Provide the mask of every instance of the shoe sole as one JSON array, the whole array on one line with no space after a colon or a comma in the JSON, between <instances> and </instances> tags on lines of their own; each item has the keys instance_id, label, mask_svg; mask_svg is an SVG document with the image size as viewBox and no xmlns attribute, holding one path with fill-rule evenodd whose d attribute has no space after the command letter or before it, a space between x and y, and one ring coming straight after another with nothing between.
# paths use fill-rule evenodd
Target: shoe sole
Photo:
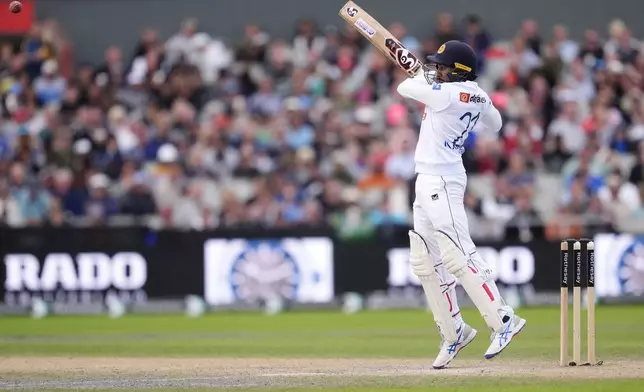
<instances>
[{"instance_id":1,"label":"shoe sole","mask_svg":"<svg viewBox=\"0 0 644 392\"><path fill-rule=\"evenodd\" d=\"M512 338L505 347L504 347L499 351L497 353L491 354L487 354L485 355L485 359L492 359L497 356L501 353L509 346L516 336L518 336L523 329L524 329L527 324L527 320L524 320L523 325L515 334L513 334Z\"/></svg>"},{"instance_id":2,"label":"shoe sole","mask_svg":"<svg viewBox=\"0 0 644 392\"><path fill-rule=\"evenodd\" d=\"M444 369L455 359L462 349L468 346L474 339L477 335L478 331L473 329L473 333L469 339L464 341L462 345L459 348L454 356L449 362L444 365L440 366L431 366L434 367L432 368L437 370Z\"/></svg>"}]
</instances>

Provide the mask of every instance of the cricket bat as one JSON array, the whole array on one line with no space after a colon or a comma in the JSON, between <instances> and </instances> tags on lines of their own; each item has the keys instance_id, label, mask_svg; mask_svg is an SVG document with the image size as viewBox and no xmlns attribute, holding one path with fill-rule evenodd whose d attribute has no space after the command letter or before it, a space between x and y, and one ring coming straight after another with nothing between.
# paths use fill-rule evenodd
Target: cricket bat
<instances>
[{"instance_id":1,"label":"cricket bat","mask_svg":"<svg viewBox=\"0 0 644 392\"><path fill-rule=\"evenodd\" d=\"M355 28L379 50L399 67L407 73L411 77L415 76L422 71L423 63L412 53L396 38L367 12L352 1L348 1L339 12L340 17Z\"/></svg>"}]
</instances>

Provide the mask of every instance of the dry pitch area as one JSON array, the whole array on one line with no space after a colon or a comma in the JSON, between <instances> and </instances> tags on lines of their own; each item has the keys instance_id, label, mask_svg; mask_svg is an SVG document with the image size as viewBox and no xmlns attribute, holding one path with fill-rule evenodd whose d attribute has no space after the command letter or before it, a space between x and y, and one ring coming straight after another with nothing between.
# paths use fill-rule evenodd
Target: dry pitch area
<instances>
[{"instance_id":1,"label":"dry pitch area","mask_svg":"<svg viewBox=\"0 0 644 392\"><path fill-rule=\"evenodd\" d=\"M396 378L396 383L403 386L408 382L417 382L419 377L430 378L481 376L500 376L530 379L537 378L555 380L576 378L585 379L603 379L644 378L644 360L612 360L601 366L568 368L560 368L554 361L480 360L457 360L452 368L438 371L431 369L429 360L413 359L339 359L243 358L140 358L52 357L7 357L0 359L0 389L63 389L125 388L129 389L148 388L218 388L241 387L279 388L329 386L339 387L353 385L361 378L390 384L392 378Z\"/></svg>"}]
</instances>

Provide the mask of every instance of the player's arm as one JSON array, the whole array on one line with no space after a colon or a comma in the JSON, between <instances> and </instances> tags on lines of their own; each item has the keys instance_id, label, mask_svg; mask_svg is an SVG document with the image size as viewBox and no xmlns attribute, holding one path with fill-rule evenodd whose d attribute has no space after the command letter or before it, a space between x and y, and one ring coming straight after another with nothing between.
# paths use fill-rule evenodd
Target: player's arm
<instances>
[{"instance_id":1,"label":"player's arm","mask_svg":"<svg viewBox=\"0 0 644 392\"><path fill-rule=\"evenodd\" d=\"M403 97L413 99L428 106L431 109L435 111L440 111L445 109L449 106L450 100L450 96L449 89L439 84L429 85L424 75L421 73L411 78L409 78L403 81L397 88L398 93Z\"/></svg>"},{"instance_id":2,"label":"player's arm","mask_svg":"<svg viewBox=\"0 0 644 392\"><path fill-rule=\"evenodd\" d=\"M494 105L490 105L488 109L484 112L482 120L483 125L485 131L499 132L502 126L502 117L499 111Z\"/></svg>"}]
</instances>

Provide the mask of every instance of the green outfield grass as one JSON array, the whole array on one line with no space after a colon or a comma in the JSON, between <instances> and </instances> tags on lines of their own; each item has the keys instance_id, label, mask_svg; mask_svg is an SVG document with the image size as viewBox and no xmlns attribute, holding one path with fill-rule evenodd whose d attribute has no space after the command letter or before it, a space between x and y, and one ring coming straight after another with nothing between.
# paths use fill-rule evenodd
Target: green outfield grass
<instances>
[{"instance_id":1,"label":"green outfield grass","mask_svg":"<svg viewBox=\"0 0 644 392\"><path fill-rule=\"evenodd\" d=\"M6 317L0 323L0 355L76 355L99 356L133 356L310 357L425 357L434 355L438 345L438 336L431 315L423 311L392 311L368 312L351 315L328 311L322 312L294 312L271 316L255 313L217 313L193 320L180 315L165 315L129 316L119 319L98 316L76 317L54 317L38 320L22 317ZM597 351L601 357L644 358L644 306L613 306L597 308ZM524 358L557 359L559 342L559 309L551 307L523 309L519 312L528 322L526 329L517 339L508 355ZM463 356L479 357L488 345L487 330L480 316L475 311L465 310L464 315L467 321L482 332L471 347L463 352Z\"/></svg>"},{"instance_id":2,"label":"green outfield grass","mask_svg":"<svg viewBox=\"0 0 644 392\"><path fill-rule=\"evenodd\" d=\"M94 391L119 392L143 389L147 392L188 391L287 391L380 392L440 390L476 392L516 391L521 392L618 392L641 391L644 384L644 306L599 306L597 310L597 354L607 365L596 368L558 368L559 342L559 309L554 307L521 309L519 313L529 321L526 328L499 360L487 362L481 357L489 343L489 335L479 313L469 309L464 311L465 319L480 331L480 336L454 361L465 371L475 366L474 372L441 373L428 369L438 349L438 336L431 314L420 310L367 312L350 315L329 311L307 312L288 312L273 317L257 313L213 313L201 318L192 319L179 315L130 315L120 319L111 319L104 316L70 317L59 316L36 320L25 317L6 317L0 320L0 390L13 382L24 383L12 389L30 390L38 382L50 383L31 390L73 391L91 384ZM149 373L102 373L96 370L105 358L80 359L83 369L69 368L64 372L58 372L62 359L85 357L118 357L115 361L133 366L144 363L155 364L155 358L179 357L174 362L182 364L196 359L205 367L204 380L199 382L202 373ZM357 367L345 376L330 373L304 376L311 368L299 370L297 358L345 358ZM237 363L232 376L214 377L218 366L225 366L238 357L249 358ZM20 372L2 370L3 357L16 357L25 364ZM53 357L54 367L37 368L33 364L37 356ZM379 357L392 366L385 375L377 375L373 368ZM288 358L292 366L272 369L276 358ZM406 367L400 361L414 359L415 372L400 374ZM485 368L501 365L503 370L490 373ZM518 367L524 368L521 374L508 374ZM242 376L251 367L255 371ZM613 375L621 369L622 375Z\"/></svg>"}]
</instances>

